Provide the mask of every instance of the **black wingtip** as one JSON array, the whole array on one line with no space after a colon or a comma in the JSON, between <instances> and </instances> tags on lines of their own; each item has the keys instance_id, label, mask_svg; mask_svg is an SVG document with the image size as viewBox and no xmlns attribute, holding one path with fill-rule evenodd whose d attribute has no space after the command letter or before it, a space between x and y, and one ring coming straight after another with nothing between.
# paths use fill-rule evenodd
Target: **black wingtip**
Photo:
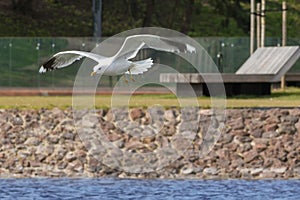
<instances>
[{"instance_id":1,"label":"black wingtip","mask_svg":"<svg viewBox=\"0 0 300 200\"><path fill-rule=\"evenodd\" d=\"M53 57L51 59L44 63L41 67L39 71L40 73L44 73L48 71L51 71L55 69L54 67L54 63L56 59L57 58Z\"/></svg>"}]
</instances>

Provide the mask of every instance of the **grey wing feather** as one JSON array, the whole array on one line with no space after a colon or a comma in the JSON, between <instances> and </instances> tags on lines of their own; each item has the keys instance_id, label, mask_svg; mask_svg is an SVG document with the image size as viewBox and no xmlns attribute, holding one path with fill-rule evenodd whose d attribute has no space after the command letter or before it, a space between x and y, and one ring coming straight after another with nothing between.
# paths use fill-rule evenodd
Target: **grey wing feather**
<instances>
[{"instance_id":1,"label":"grey wing feather","mask_svg":"<svg viewBox=\"0 0 300 200\"><path fill-rule=\"evenodd\" d=\"M63 54L57 54L55 55L41 66L39 70L39 73L46 73L44 72L55 70L61 68L66 67L70 65L78 60L79 60L84 57L84 56L76 54L69 53L65 54L67 53Z\"/></svg>"},{"instance_id":2,"label":"grey wing feather","mask_svg":"<svg viewBox=\"0 0 300 200\"><path fill-rule=\"evenodd\" d=\"M61 68L66 67L72 64L76 61L77 61L84 57L82 55L70 54L66 54L64 55L58 55L56 61L53 63L55 63L55 67L57 68Z\"/></svg>"}]
</instances>

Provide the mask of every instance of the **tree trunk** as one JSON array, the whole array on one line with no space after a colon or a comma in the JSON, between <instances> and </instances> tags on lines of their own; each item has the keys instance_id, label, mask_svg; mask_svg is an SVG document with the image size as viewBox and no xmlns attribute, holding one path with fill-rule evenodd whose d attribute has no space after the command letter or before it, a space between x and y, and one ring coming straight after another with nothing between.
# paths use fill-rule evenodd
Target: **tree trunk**
<instances>
[{"instance_id":1,"label":"tree trunk","mask_svg":"<svg viewBox=\"0 0 300 200\"><path fill-rule=\"evenodd\" d=\"M181 32L185 34L187 34L189 32L191 21L191 17L193 12L194 0L188 0L187 3L183 18L183 23L181 28Z\"/></svg>"},{"instance_id":2,"label":"tree trunk","mask_svg":"<svg viewBox=\"0 0 300 200\"><path fill-rule=\"evenodd\" d=\"M152 15L154 11L154 2L155 4L154 0L149 0L147 1L146 10L146 15L144 19L143 24L144 27L148 27L151 26L152 20Z\"/></svg>"},{"instance_id":3,"label":"tree trunk","mask_svg":"<svg viewBox=\"0 0 300 200\"><path fill-rule=\"evenodd\" d=\"M167 27L172 29L173 28L174 18L175 13L176 15L176 10L178 6L179 2L179 0L175 0L174 7L173 5L172 11L169 16L167 22Z\"/></svg>"}]
</instances>

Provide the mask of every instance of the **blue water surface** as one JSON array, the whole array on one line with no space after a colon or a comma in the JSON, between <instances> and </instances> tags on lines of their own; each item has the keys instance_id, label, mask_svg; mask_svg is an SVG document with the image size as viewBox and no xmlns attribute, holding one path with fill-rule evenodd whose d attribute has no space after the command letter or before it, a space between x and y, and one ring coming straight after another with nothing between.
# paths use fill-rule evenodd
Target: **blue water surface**
<instances>
[{"instance_id":1,"label":"blue water surface","mask_svg":"<svg viewBox=\"0 0 300 200\"><path fill-rule=\"evenodd\" d=\"M300 180L263 180L257 181L235 180L162 180L144 179L140 180L132 179L90 179L86 178L78 179L44 179L0 179L0 199L90 199L152 199L160 199L169 200L178 199L182 200L187 199L227 199L261 199L265 200L272 199L291 199L300 200Z\"/></svg>"}]
</instances>

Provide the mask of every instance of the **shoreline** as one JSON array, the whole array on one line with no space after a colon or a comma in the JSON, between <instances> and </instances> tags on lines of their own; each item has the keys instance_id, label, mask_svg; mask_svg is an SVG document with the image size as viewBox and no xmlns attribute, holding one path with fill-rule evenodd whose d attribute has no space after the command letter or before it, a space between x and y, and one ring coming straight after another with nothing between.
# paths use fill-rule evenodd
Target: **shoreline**
<instances>
[{"instance_id":1,"label":"shoreline","mask_svg":"<svg viewBox=\"0 0 300 200\"><path fill-rule=\"evenodd\" d=\"M193 141L185 151L181 151L178 159L173 158L169 165L165 164L168 158L156 156L158 160L166 166L153 165L154 169L159 169L148 173L142 173L136 169L136 164L133 159L125 165L128 172L123 172L111 168L116 166L109 162L110 154L115 155L111 150L103 152L96 156L88 147L88 137L85 143L79 138L78 131L74 124L72 109L49 109L30 110L0 109L0 178L49 178L53 177L70 178L96 178L100 177L123 178L186 179L212 179L216 180L231 179L259 180L270 179L300 179L300 108L240 109L227 109L226 121L224 131L219 137L209 138L205 136L206 129L205 125L211 120L211 113L207 110L188 110L185 115L175 108L165 110L163 114L159 110L151 111L139 108L131 108L128 113L124 110L119 110L117 115L112 114L112 110L106 109L99 109L90 121L99 123L109 141L118 146L122 151L126 151L141 155L146 152L156 152L165 145L177 145L176 150L182 149L186 138L179 138L180 143L176 143L176 132L183 132L187 134L195 133ZM160 132L168 141L162 140L151 130L146 137L139 135L143 128L156 128L159 121L149 121L149 116L153 119L163 119L164 128ZM209 154L203 153L206 139L216 142ZM90 128L95 129L94 123L90 123ZM193 129L194 123L198 123L197 129ZM201 120L197 121L199 115Z\"/></svg>"}]
</instances>

